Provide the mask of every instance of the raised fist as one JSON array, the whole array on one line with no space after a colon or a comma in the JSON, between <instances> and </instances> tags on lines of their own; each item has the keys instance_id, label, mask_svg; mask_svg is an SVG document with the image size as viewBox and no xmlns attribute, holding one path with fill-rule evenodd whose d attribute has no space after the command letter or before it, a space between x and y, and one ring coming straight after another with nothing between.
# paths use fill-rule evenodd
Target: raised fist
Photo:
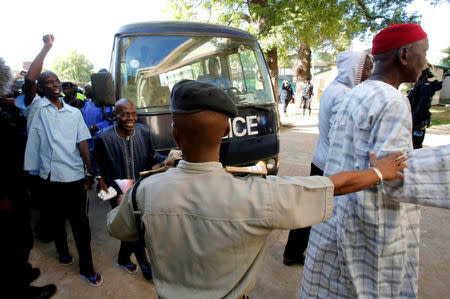
<instances>
[{"instance_id":1,"label":"raised fist","mask_svg":"<svg viewBox=\"0 0 450 299\"><path fill-rule=\"evenodd\" d=\"M51 34L46 34L48 35L44 35L43 38L44 45L48 47L52 47L54 39L54 36Z\"/></svg>"}]
</instances>

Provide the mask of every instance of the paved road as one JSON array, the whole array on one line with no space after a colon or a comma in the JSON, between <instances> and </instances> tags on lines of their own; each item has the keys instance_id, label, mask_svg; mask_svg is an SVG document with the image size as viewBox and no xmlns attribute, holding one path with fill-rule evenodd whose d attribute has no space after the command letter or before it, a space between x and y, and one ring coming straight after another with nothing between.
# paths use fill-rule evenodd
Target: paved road
<instances>
[{"instance_id":1,"label":"paved road","mask_svg":"<svg viewBox=\"0 0 450 299\"><path fill-rule=\"evenodd\" d=\"M105 280L102 286L98 288L90 287L78 277L78 263L63 268L57 261L54 245L36 242L31 254L31 263L40 268L42 274L32 285L40 285L51 282L57 284L58 292L53 298L157 298L152 282L145 281L140 272L136 275L132 276L119 269L115 263L119 246L119 242L107 235L105 227L105 215L110 210L109 203L91 199L89 216L91 222L94 265L99 272L103 274ZM450 298L450 286L448 282L450 277L450 233L448 229L450 225L450 211L432 208L422 208L419 298ZM270 236L263 267L253 291L249 294L251 298L297 298L303 268L299 266L285 267L281 261L288 231L275 231ZM311 159L317 140L318 134L315 117L306 117L292 116L282 121L291 123L296 126L283 128L281 135L281 156L280 175L308 175ZM77 258L77 252L71 235L69 232L69 245L71 253Z\"/></svg>"}]
</instances>

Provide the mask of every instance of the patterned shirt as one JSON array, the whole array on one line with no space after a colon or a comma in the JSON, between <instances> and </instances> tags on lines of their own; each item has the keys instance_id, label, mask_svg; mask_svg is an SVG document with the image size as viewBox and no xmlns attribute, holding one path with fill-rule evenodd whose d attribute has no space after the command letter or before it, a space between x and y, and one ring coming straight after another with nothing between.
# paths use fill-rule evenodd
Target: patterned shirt
<instances>
[{"instance_id":1,"label":"patterned shirt","mask_svg":"<svg viewBox=\"0 0 450 299\"><path fill-rule=\"evenodd\" d=\"M313 226L308 246L300 294L300 298L417 298L419 256L420 218L420 207L416 203L445 207L449 208L450 163L449 146L409 152L409 168L404 171L405 180L385 182L362 191L334 198L333 215L328 221ZM342 171L359 170L369 167L369 152L374 151L378 157L382 158L399 151L407 152L412 150L411 132L411 114L408 99L393 87L380 81L369 80L352 89L342 104L331 132L330 149L326 165L325 176ZM433 191L427 194L427 190Z\"/></svg>"}]
</instances>

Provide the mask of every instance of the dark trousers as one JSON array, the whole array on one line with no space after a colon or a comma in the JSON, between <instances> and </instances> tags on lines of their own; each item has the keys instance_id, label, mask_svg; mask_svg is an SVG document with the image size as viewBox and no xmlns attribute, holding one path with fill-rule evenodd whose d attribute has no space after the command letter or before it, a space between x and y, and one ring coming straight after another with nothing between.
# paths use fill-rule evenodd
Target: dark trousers
<instances>
[{"instance_id":1,"label":"dark trousers","mask_svg":"<svg viewBox=\"0 0 450 299\"><path fill-rule=\"evenodd\" d=\"M45 189L43 189L45 182L37 175L29 175L28 178L29 185L31 196L30 206L35 209L39 212L39 217L35 225L34 229L36 236L38 240L45 243L52 242L55 240L54 235L54 231L52 228L53 223L52 222L51 210L47 207L49 203L44 201L41 199L47 197L47 193Z\"/></svg>"},{"instance_id":2,"label":"dark trousers","mask_svg":"<svg viewBox=\"0 0 450 299\"><path fill-rule=\"evenodd\" d=\"M10 211L0 211L0 238L1 242L0 249L0 287L2 291L1 298L23 298L28 287L32 267L28 262L30 251L33 245L33 237L31 228L29 208L25 201L23 190L23 186L18 186L23 191L19 190L13 194L7 194L7 198L13 201L13 209ZM4 188L7 186L1 186Z\"/></svg>"},{"instance_id":3,"label":"dark trousers","mask_svg":"<svg viewBox=\"0 0 450 299\"><path fill-rule=\"evenodd\" d=\"M91 235L87 213L87 194L83 187L84 181L82 180L67 183L55 182L41 179L41 186L44 193L41 199L42 203L41 208L44 216L49 218L45 220L52 225L52 235L54 235L56 248L57 252L60 257L66 257L70 255L67 242L67 235L65 227L65 219L69 220L77 249L79 257L80 273L85 275L94 271L93 266L91 249L90 245Z\"/></svg>"},{"instance_id":4,"label":"dark trousers","mask_svg":"<svg viewBox=\"0 0 450 299\"><path fill-rule=\"evenodd\" d=\"M288 113L287 112L287 108L289 104L290 100L288 99L283 99L285 100L281 100L284 114Z\"/></svg>"},{"instance_id":5,"label":"dark trousers","mask_svg":"<svg viewBox=\"0 0 450 299\"><path fill-rule=\"evenodd\" d=\"M302 97L301 104L301 108L303 108L303 115L305 115L305 112L307 108L309 112L309 115L311 115L311 98Z\"/></svg>"},{"instance_id":6,"label":"dark trousers","mask_svg":"<svg viewBox=\"0 0 450 299\"><path fill-rule=\"evenodd\" d=\"M2 292L1 298L21 298L28 287L32 267L28 261L33 242L33 238L29 218L24 215L27 211L18 211L13 213L5 212L0 212L0 234L1 238L0 255L0 284Z\"/></svg>"},{"instance_id":7,"label":"dark trousers","mask_svg":"<svg viewBox=\"0 0 450 299\"><path fill-rule=\"evenodd\" d=\"M422 148L422 145L424 140L425 134L425 130L421 131L414 131L414 132L416 135L413 134L412 138L413 144L413 148L416 149ZM417 135L419 136L416 136Z\"/></svg>"},{"instance_id":8,"label":"dark trousers","mask_svg":"<svg viewBox=\"0 0 450 299\"><path fill-rule=\"evenodd\" d=\"M307 247L310 233L311 227L307 227L303 228L290 230L288 240L286 244L285 249L283 256L291 260L297 260L303 258L303 254ZM323 177L323 171L315 165L311 163L311 169L310 176L318 175Z\"/></svg>"},{"instance_id":9,"label":"dark trousers","mask_svg":"<svg viewBox=\"0 0 450 299\"><path fill-rule=\"evenodd\" d=\"M150 266L146 256L144 243L139 240L134 242L127 242L121 241L118 257L118 263L124 265L131 264L130 258L132 253L134 253L137 260L143 271L147 270ZM117 200L118 196L117 197L110 199L110 204L113 209L118 206Z\"/></svg>"}]
</instances>

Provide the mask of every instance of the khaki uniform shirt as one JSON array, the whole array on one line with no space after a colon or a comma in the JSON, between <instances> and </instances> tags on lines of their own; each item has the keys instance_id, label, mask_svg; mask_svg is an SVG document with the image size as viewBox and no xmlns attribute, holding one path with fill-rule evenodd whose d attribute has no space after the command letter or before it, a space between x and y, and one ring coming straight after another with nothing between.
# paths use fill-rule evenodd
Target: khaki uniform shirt
<instances>
[{"instance_id":1,"label":"khaki uniform shirt","mask_svg":"<svg viewBox=\"0 0 450 299\"><path fill-rule=\"evenodd\" d=\"M153 279L158 295L164 298L236 298L248 292L253 286L262 263L268 236L273 229L289 229L305 227L327 220L331 216L334 187L331 181L325 177L280 177L270 176L266 179L255 177L239 179L226 172L221 163L216 162L200 163L190 163L182 160L177 167L143 180L137 191L137 201L145 227L145 240L152 263ZM108 214L108 230L110 235L124 241L132 241L137 239L136 223L132 211L131 192L128 192L121 204Z\"/></svg>"}]
</instances>

